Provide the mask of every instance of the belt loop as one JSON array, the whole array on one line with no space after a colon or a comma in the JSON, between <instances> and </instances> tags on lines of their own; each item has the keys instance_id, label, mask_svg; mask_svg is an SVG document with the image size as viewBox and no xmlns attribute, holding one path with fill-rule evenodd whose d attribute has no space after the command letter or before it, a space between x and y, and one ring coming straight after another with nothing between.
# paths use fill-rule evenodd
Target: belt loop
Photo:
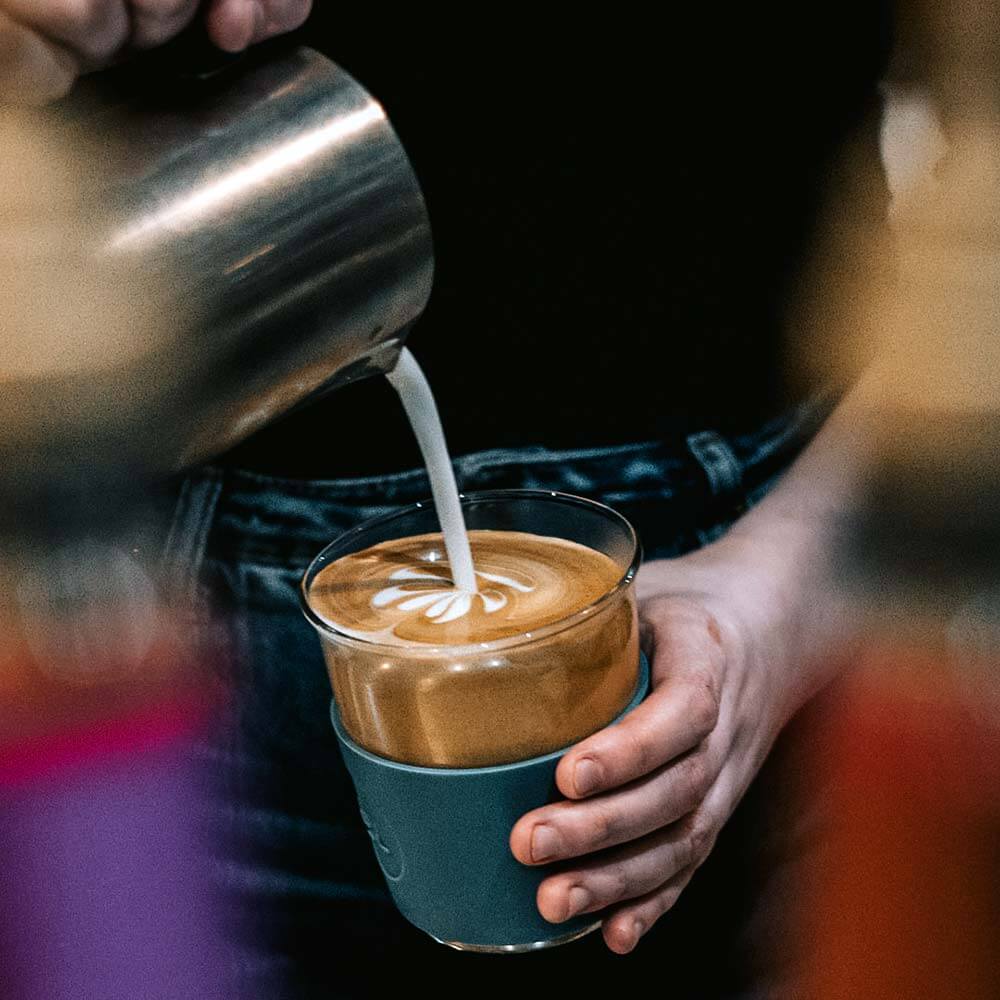
<instances>
[{"instance_id":1,"label":"belt loop","mask_svg":"<svg viewBox=\"0 0 1000 1000\"><path fill-rule=\"evenodd\" d=\"M712 495L723 502L740 494L742 486L742 472L740 464L730 446L720 435L713 431L703 431L687 436L687 446L706 474Z\"/></svg>"},{"instance_id":2,"label":"belt loop","mask_svg":"<svg viewBox=\"0 0 1000 1000\"><path fill-rule=\"evenodd\" d=\"M717 523L708 525L699 534L704 544L720 536L728 526L728 522L745 509L742 467L728 442L716 432L709 430L689 435L686 440L687 447L705 474L712 500L708 513L711 520Z\"/></svg>"}]
</instances>

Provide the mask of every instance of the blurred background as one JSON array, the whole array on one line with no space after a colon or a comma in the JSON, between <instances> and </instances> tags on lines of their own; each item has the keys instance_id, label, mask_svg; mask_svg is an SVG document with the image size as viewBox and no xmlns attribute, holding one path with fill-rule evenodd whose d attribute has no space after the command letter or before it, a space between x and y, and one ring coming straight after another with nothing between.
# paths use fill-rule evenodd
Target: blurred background
<instances>
[{"instance_id":1,"label":"blurred background","mask_svg":"<svg viewBox=\"0 0 1000 1000\"><path fill-rule=\"evenodd\" d=\"M824 792L825 837L799 868L782 917L787 932L760 945L782 952L786 995L822 998L941 997L986 1000L1000 996L1000 463L1000 12L984 0L908 0L897 5L895 58L885 82L881 148L892 200L888 231L832 208L797 305L804 333L788 348L787 382L848 382L867 364L863 398L874 428L860 509L843 528L837 583L865 608L865 643L857 661L798 732L794 784ZM217 789L195 749L225 712L226 694L216 681L225 650L195 643L191 603L155 554L169 528L156 484L188 459L165 449L161 429L187 418L191 395L164 390L192 375L192 357L174 350L179 327L207 322L196 298L177 293L195 280L191 271L128 254L94 255L110 216L104 185L94 182L110 161L106 142L82 141L71 110L0 116L0 290L4 330L0 346L0 867L0 968L5 996L35 1000L230 996L230 914L212 887L211 860L218 847L202 815ZM424 309L429 281L429 251L400 282L351 289L351 338L372 326L372 348L335 358L348 383L389 367L404 328ZM283 394L263 388L226 412L238 428L228 445L318 389L330 371L306 351L286 360ZM352 260L375 246L424 246L423 205L412 193L405 225L360 228ZM859 180L847 151L828 201ZM359 131L379 127L362 104L339 109ZM258 265L233 260L242 279ZM212 433L195 450L211 451Z\"/></svg>"}]
</instances>

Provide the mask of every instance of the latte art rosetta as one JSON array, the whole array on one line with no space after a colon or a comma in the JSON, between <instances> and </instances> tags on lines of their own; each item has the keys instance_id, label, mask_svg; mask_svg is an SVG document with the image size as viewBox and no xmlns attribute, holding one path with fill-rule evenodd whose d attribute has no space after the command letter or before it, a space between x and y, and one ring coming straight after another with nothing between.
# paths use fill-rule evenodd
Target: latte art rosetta
<instances>
[{"instance_id":1,"label":"latte art rosetta","mask_svg":"<svg viewBox=\"0 0 1000 1000\"><path fill-rule=\"evenodd\" d=\"M339 559L319 572L310 590L310 603L323 619L342 633L366 640L396 644L458 645L483 642L527 633L580 611L614 588L622 572L606 555L574 542L513 531L472 530L469 536L479 590L475 593L456 588L440 534L426 534L382 543Z\"/></svg>"},{"instance_id":2,"label":"latte art rosetta","mask_svg":"<svg viewBox=\"0 0 1000 1000\"><path fill-rule=\"evenodd\" d=\"M404 568L394 571L390 576L391 581L417 581L424 583L431 581L442 584L444 589L415 591L399 585L391 586L379 591L372 600L372 608L381 608L399 601L397 605L401 611L425 610L424 615L439 624L445 624L466 615L472 610L474 602L481 601L484 611L488 614L496 613L505 607L509 601L501 590L480 588L475 594L456 589L452 580L446 577ZM476 577L530 594L533 588L501 575L476 571Z\"/></svg>"}]
</instances>

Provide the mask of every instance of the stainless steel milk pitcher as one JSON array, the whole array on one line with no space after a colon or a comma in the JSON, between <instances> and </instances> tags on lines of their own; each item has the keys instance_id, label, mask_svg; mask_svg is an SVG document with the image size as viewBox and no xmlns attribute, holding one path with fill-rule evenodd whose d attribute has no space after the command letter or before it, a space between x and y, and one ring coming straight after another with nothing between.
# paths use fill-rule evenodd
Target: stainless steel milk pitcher
<instances>
[{"instance_id":1,"label":"stainless steel milk pitcher","mask_svg":"<svg viewBox=\"0 0 1000 1000\"><path fill-rule=\"evenodd\" d=\"M32 118L6 122L3 143L10 150L26 135L30 154L8 156L0 176L0 492L23 501L54 481L149 480L221 451L307 398L394 365L409 327L427 303L434 269L431 236L423 199L409 162L381 106L343 71L317 52L297 47L234 65L204 87L159 88L157 93L102 86Z\"/></svg>"}]
</instances>

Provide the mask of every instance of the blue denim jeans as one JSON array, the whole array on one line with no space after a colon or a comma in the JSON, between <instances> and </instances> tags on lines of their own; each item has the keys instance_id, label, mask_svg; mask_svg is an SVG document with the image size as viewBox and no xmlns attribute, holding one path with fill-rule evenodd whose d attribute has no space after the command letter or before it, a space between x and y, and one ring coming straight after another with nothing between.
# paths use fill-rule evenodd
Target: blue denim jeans
<instances>
[{"instance_id":1,"label":"blue denim jeans","mask_svg":"<svg viewBox=\"0 0 1000 1000\"><path fill-rule=\"evenodd\" d=\"M233 710L207 753L227 786L214 819L230 850L219 861L219 876L234 902L248 997L382 996L409 967L432 992L437 982L470 991L484 980L524 990L538 977L559 976L564 989L590 996L603 983L622 985L654 973L671 996L729 996L744 985L734 943L743 932L752 874L738 832L724 838L677 905L626 960L608 953L597 935L550 952L501 958L453 953L408 926L391 905L329 723L330 688L317 639L299 610L298 586L307 564L323 545L358 522L430 495L424 470L352 480L293 481L209 466L182 484L165 556L174 586L188 593L223 629ZM814 401L746 436L727 438L708 430L675 443L643 442L615 447L558 452L537 448L483 452L459 457L454 464L462 490L534 488L583 494L617 508L637 527L647 559L680 555L718 537L744 510L765 495L829 410L827 401ZM719 954L710 971L691 965L708 941ZM734 847L737 861L724 857Z\"/></svg>"}]
</instances>

